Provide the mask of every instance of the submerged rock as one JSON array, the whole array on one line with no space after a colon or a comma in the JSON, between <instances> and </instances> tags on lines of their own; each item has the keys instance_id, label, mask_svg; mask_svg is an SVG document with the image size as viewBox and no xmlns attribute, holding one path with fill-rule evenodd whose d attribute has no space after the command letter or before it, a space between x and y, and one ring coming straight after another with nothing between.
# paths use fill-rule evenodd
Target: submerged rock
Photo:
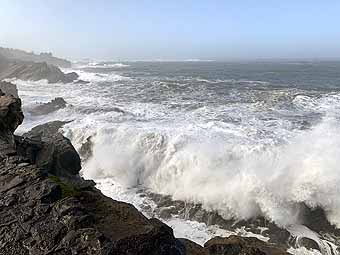
<instances>
[{"instance_id":1,"label":"submerged rock","mask_svg":"<svg viewBox=\"0 0 340 255\"><path fill-rule=\"evenodd\" d=\"M46 115L50 113L54 112L61 109L65 108L67 104L65 100L63 98L59 97L58 97L47 103L41 104L35 107L29 111L32 115Z\"/></svg>"}]
</instances>

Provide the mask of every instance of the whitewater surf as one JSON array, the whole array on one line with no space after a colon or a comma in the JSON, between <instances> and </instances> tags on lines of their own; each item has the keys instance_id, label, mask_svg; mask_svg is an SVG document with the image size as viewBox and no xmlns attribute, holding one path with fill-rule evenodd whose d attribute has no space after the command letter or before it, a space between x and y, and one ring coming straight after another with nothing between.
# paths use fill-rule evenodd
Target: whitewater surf
<instances>
[{"instance_id":1,"label":"whitewater surf","mask_svg":"<svg viewBox=\"0 0 340 255\"><path fill-rule=\"evenodd\" d=\"M135 62L125 63L98 62L86 64L82 63L64 71L77 73L85 83L49 84L45 81L35 82L12 80L17 84L24 108L26 121L18 131L23 132L38 124L53 120L72 121L64 126L63 131L83 157L83 177L95 180L99 189L112 198L132 203L146 215L161 218L173 228L177 237L185 237L202 244L215 235L227 236L233 233L246 236L255 236L266 241L288 232L289 251L295 254L337 254L337 240L332 239L331 232L321 235L305 226L304 209L322 208L328 221L340 227L340 176L338 160L340 153L340 78L335 75L340 69L340 63L317 62L245 63L199 62ZM47 115L35 116L29 112L39 103L45 103L57 97L62 97L68 103L67 107ZM303 238L314 241L317 245L308 250L301 245ZM263 219L262 223L254 223L254 219Z\"/></svg>"}]
</instances>

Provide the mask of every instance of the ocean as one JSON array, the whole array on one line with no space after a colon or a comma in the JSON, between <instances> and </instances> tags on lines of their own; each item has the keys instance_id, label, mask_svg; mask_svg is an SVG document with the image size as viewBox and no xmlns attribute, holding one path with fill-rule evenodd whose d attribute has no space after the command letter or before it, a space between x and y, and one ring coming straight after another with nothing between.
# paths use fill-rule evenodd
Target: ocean
<instances>
[{"instance_id":1,"label":"ocean","mask_svg":"<svg viewBox=\"0 0 340 255\"><path fill-rule=\"evenodd\" d=\"M340 227L340 171L339 167L340 143L340 61L287 61L220 62L208 61L160 62L118 62L76 63L72 69L63 69L67 72L75 71L88 83L50 84L44 81L34 82L15 80L24 104L25 122L17 131L21 134L36 125L53 120L73 121L63 127L64 133L72 142L78 151L88 150L83 162L82 175L86 178L94 179L103 193L115 199L132 203L148 217L158 217L174 228L175 236L188 238L202 244L214 235L226 236L234 233L269 240L271 233L264 234L265 226L256 233L246 225L230 228L211 220L212 213L225 220L242 221L261 217L288 231L297 238L308 236L319 244L322 254L335 254L335 244L304 227L300 212L302 203L310 208L322 208L330 222ZM34 116L29 113L38 103L48 102L56 97L63 97L68 104L66 108L44 116ZM290 250L295 254L320 254L318 250L309 251L296 245Z\"/></svg>"}]
</instances>

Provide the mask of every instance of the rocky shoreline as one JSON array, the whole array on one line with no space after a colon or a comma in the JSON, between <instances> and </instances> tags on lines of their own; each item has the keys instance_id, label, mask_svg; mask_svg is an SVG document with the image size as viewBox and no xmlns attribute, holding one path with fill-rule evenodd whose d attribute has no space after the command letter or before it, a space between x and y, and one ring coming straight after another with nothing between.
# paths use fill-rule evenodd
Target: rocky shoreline
<instances>
[{"instance_id":1,"label":"rocky shoreline","mask_svg":"<svg viewBox=\"0 0 340 255\"><path fill-rule=\"evenodd\" d=\"M26 80L38 80L45 79L52 83L58 82L65 83L77 81L78 75L74 73L64 74L58 67L45 63L38 63L6 58L0 55L0 214L0 254L103 254L180 255L265 254L290 254L285 251L290 247L297 248L301 247L317 250L323 254L334 254L335 248L331 244L340 245L340 230L328 222L325 211L320 208L310 208L304 204L299 205L301 224L314 232L322 242L306 237L298 237L291 234L287 229L278 227L275 223L260 217L246 221L226 220L216 212L207 211L200 205L174 200L169 196L149 193L145 194L158 205L154 213L161 219L167 220L175 215L180 218L192 220L210 225L216 225L234 232L240 228L245 228L245 231L263 235L269 242L262 241L253 237L243 237L236 235L224 238L216 237L206 242L203 247L187 239L177 239L170 227L155 218L148 219L132 205L105 197L95 186L94 181L84 180L79 174L81 167L81 159L69 139L65 138L60 131L65 122L56 121L35 127L29 132L19 137L13 134L24 119L21 103L16 86L1 79L16 78ZM64 108L68 105L64 99L56 98L51 101L25 110L33 116L46 115ZM92 142L90 136L87 141L78 151L84 160L91 156Z\"/></svg>"},{"instance_id":2,"label":"rocky shoreline","mask_svg":"<svg viewBox=\"0 0 340 255\"><path fill-rule=\"evenodd\" d=\"M69 140L58 131L64 122L57 121L38 126L22 136L14 136L15 129L22 123L24 118L21 107L21 100L11 95L7 95L1 92L0 101L0 216L0 254L6 255L17 254L139 254L181 255L188 254L287 254L284 249L275 247L271 244L252 238L245 238L234 236L226 238L215 238L209 241L202 247L188 240L175 238L172 229L157 219L148 219L133 206L123 202L116 201L104 196L95 186L94 182L85 180L78 175L81 168L81 159Z\"/></svg>"}]
</instances>

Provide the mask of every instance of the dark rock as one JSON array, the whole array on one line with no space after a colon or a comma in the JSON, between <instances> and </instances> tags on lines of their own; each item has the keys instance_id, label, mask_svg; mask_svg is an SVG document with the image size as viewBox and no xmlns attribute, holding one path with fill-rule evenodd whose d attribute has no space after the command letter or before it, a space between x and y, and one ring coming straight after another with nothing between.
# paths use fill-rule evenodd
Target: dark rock
<instances>
[{"instance_id":1,"label":"dark rock","mask_svg":"<svg viewBox=\"0 0 340 255\"><path fill-rule=\"evenodd\" d=\"M154 201L157 206L154 210L157 215L163 219L167 219L174 215L182 218L205 223L207 225L217 225L222 228L231 231L235 231L244 227L246 231L254 233L261 234L269 239L269 242L274 243L286 248L290 248L290 243L291 235L287 230L278 226L273 222L269 221L263 217L258 217L246 220L225 219L217 211L208 211L203 208L201 204L196 204L172 199L171 196L167 196L148 192L147 195ZM267 229L262 232L261 229Z\"/></svg>"},{"instance_id":2,"label":"dark rock","mask_svg":"<svg viewBox=\"0 0 340 255\"><path fill-rule=\"evenodd\" d=\"M58 97L47 103L42 104L35 107L29 111L32 115L46 115L48 114L64 108L65 108L67 104L65 100L63 98L59 97Z\"/></svg>"},{"instance_id":3,"label":"dark rock","mask_svg":"<svg viewBox=\"0 0 340 255\"><path fill-rule=\"evenodd\" d=\"M87 138L85 143L82 144L79 150L79 153L83 161L85 161L92 157L93 153L93 144L92 139L94 138L90 136L90 137Z\"/></svg>"},{"instance_id":4,"label":"dark rock","mask_svg":"<svg viewBox=\"0 0 340 255\"><path fill-rule=\"evenodd\" d=\"M81 168L81 161L79 156L69 139L66 138L60 133L58 131L65 122L57 121L38 126L34 128L29 132L23 135L24 137L32 140L38 142L42 142L42 148L37 153L35 157L35 162L38 166L55 175L60 176L67 177L71 175L78 175Z\"/></svg>"},{"instance_id":5,"label":"dark rock","mask_svg":"<svg viewBox=\"0 0 340 255\"><path fill-rule=\"evenodd\" d=\"M11 95L17 98L18 98L18 92L17 87L16 85L9 82L1 81L0 82L0 90L7 95Z\"/></svg>"},{"instance_id":6,"label":"dark rock","mask_svg":"<svg viewBox=\"0 0 340 255\"><path fill-rule=\"evenodd\" d=\"M208 241L204 246L208 251L210 255L223 255L227 254L234 255L289 255L284 249L278 248L274 246L269 243L265 242L253 237L242 237L233 235L225 238L220 237L216 237Z\"/></svg>"},{"instance_id":7,"label":"dark rock","mask_svg":"<svg viewBox=\"0 0 340 255\"><path fill-rule=\"evenodd\" d=\"M89 81L79 80L78 80L73 83L78 84L86 84L91 83Z\"/></svg>"},{"instance_id":8,"label":"dark rock","mask_svg":"<svg viewBox=\"0 0 340 255\"><path fill-rule=\"evenodd\" d=\"M13 134L17 127L22 123L24 116L21 109L21 100L12 96L6 96L0 89L0 148L0 155L5 155L13 153L15 151L16 147Z\"/></svg>"},{"instance_id":9,"label":"dark rock","mask_svg":"<svg viewBox=\"0 0 340 255\"><path fill-rule=\"evenodd\" d=\"M308 207L306 204L301 204L300 217L302 220L304 225L308 227L310 229L316 232L321 232L334 233L340 236L340 229L337 229L335 225L330 224L328 220L324 210L323 209L319 207L313 208Z\"/></svg>"},{"instance_id":10,"label":"dark rock","mask_svg":"<svg viewBox=\"0 0 340 255\"><path fill-rule=\"evenodd\" d=\"M319 244L315 241L311 239L306 237L303 237L298 239L298 247L305 247L307 249L312 249L321 251L320 250Z\"/></svg>"},{"instance_id":11,"label":"dark rock","mask_svg":"<svg viewBox=\"0 0 340 255\"><path fill-rule=\"evenodd\" d=\"M74 81L78 79L79 77L79 76L76 72L72 72L70 73L65 73L65 81L66 81L65 83L70 81Z\"/></svg>"},{"instance_id":12,"label":"dark rock","mask_svg":"<svg viewBox=\"0 0 340 255\"><path fill-rule=\"evenodd\" d=\"M208 251L203 247L187 239L179 239L180 242L184 245L185 249L185 254L188 255L209 255Z\"/></svg>"}]
</instances>

